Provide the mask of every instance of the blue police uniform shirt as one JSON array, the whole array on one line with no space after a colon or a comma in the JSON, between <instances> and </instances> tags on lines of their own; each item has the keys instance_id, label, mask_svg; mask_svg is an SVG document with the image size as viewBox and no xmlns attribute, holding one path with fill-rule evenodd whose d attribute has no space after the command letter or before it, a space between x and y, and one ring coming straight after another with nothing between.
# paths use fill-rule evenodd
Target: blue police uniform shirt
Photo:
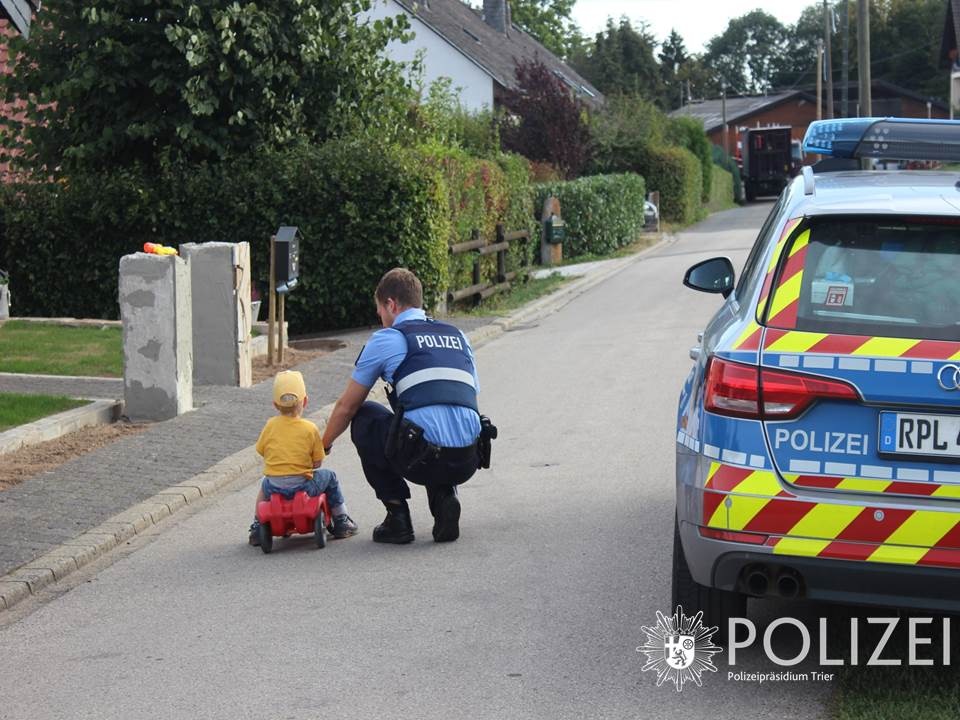
<instances>
[{"instance_id":1,"label":"blue police uniform shirt","mask_svg":"<svg viewBox=\"0 0 960 720\"><path fill-rule=\"evenodd\" d=\"M424 435L429 442L442 447L465 447L475 442L480 432L479 415L471 408L449 405L433 405L406 411L405 417L424 428ZM407 341L401 332L392 328L385 328L375 332L362 351L352 374L352 379L367 388L372 387L379 378L392 385L395 372L407 354ZM409 308L395 318L394 325L413 320L426 320L426 314L421 308ZM480 387L476 371L473 352L468 340L464 335L466 351L474 363L473 373L475 386L478 392Z\"/></svg>"}]
</instances>

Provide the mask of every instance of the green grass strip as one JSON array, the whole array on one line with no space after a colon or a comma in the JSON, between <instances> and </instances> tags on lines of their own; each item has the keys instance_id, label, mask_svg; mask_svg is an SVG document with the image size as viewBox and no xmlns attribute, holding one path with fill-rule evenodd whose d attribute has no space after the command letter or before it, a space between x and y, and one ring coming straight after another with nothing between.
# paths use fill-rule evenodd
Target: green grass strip
<instances>
[{"instance_id":1,"label":"green grass strip","mask_svg":"<svg viewBox=\"0 0 960 720\"><path fill-rule=\"evenodd\" d=\"M41 324L24 321L9 321L0 327L0 372L52 375L64 375L110 377L121 377L123 368L122 351L122 332L120 328L109 327L105 328L89 327L80 328Z\"/></svg>"},{"instance_id":2,"label":"green grass strip","mask_svg":"<svg viewBox=\"0 0 960 720\"><path fill-rule=\"evenodd\" d=\"M57 396L33 395L6 393L0 393L0 432L61 412L89 404L90 401Z\"/></svg>"}]
</instances>

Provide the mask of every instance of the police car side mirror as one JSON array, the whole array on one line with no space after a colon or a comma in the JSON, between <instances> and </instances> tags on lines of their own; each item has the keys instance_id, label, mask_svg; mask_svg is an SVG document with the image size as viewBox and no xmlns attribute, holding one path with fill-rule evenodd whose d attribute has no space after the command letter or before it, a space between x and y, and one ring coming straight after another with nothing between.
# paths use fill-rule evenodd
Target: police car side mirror
<instances>
[{"instance_id":1,"label":"police car side mirror","mask_svg":"<svg viewBox=\"0 0 960 720\"><path fill-rule=\"evenodd\" d=\"M721 294L726 298L733 292L735 280L735 271L730 260L725 257L718 257L702 261L689 268L686 273L683 282L685 286L698 291Z\"/></svg>"}]
</instances>

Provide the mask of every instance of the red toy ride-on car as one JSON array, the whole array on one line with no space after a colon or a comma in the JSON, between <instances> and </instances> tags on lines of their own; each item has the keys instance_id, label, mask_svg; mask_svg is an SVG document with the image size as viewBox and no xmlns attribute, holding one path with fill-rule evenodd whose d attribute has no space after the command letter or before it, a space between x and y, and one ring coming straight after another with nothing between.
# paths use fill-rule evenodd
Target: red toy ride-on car
<instances>
[{"instance_id":1,"label":"red toy ride-on car","mask_svg":"<svg viewBox=\"0 0 960 720\"><path fill-rule=\"evenodd\" d=\"M272 494L269 500L258 503L256 515L260 524L259 531L260 547L264 553L271 553L273 546L273 537L287 537L293 534L314 534L317 547L322 549L326 544L326 530L332 526L332 519L325 493L313 498L303 491L298 491L290 501L278 493Z\"/></svg>"}]
</instances>

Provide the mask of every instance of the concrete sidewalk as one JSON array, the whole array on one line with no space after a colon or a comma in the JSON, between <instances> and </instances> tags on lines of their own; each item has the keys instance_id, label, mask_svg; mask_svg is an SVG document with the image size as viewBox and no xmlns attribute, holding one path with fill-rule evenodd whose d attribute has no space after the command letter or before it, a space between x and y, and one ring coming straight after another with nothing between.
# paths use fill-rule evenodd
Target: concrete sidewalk
<instances>
[{"instance_id":1,"label":"concrete sidewalk","mask_svg":"<svg viewBox=\"0 0 960 720\"><path fill-rule=\"evenodd\" d=\"M9 579L9 574L88 533L115 516L176 485L191 485L189 480L253 445L265 421L274 414L271 402L272 380L247 389L224 387L194 387L195 410L172 420L155 424L139 435L124 438L0 493L0 581ZM555 311L580 294L662 245L634 256L592 264L584 277L506 317L457 317L453 321L478 346L515 326ZM345 347L297 367L304 374L310 398L307 416L335 401L347 383L355 359L373 328L331 336L345 343ZM0 391L91 395L95 397L122 397L122 381L108 380L91 385L88 380L32 377L0 379ZM236 530L237 542L244 542L246 518L239 518ZM61 578L54 570L40 586ZM30 593L38 592L31 581Z\"/></svg>"}]
</instances>

